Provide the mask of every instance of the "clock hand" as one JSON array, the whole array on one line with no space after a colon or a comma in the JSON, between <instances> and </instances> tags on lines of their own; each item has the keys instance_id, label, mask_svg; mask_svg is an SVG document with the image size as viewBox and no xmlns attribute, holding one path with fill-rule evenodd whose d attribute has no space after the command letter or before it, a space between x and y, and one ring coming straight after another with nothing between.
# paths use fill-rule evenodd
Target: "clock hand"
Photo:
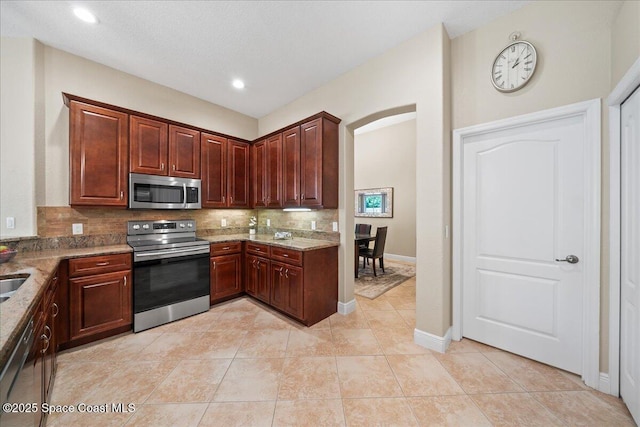
<instances>
[{"instance_id":1,"label":"clock hand","mask_svg":"<svg viewBox=\"0 0 640 427\"><path fill-rule=\"evenodd\" d=\"M519 63L520 58L518 58L515 62L512 67L512 69L516 67Z\"/></svg>"}]
</instances>

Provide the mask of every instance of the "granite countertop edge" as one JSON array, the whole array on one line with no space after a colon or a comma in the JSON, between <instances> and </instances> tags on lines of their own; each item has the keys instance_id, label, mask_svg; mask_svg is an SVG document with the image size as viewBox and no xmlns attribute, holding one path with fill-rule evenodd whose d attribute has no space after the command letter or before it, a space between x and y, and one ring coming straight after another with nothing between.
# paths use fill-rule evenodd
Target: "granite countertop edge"
<instances>
[{"instance_id":1,"label":"granite countertop edge","mask_svg":"<svg viewBox=\"0 0 640 427\"><path fill-rule=\"evenodd\" d=\"M234 241L239 241L252 242L298 250L303 251L308 251L332 247L338 247L341 243L327 240L312 239L296 237L284 240L274 239L273 235L261 234L254 235L244 234L232 234L228 235L218 235L202 236L201 238L212 243L218 243Z\"/></svg>"}]
</instances>

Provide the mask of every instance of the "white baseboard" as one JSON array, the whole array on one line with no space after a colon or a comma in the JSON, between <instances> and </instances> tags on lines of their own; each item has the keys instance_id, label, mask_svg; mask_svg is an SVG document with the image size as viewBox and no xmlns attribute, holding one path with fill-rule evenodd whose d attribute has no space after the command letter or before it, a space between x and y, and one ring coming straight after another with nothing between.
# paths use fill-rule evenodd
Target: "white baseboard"
<instances>
[{"instance_id":1,"label":"white baseboard","mask_svg":"<svg viewBox=\"0 0 640 427\"><path fill-rule=\"evenodd\" d=\"M338 313L344 315L346 315L356 310L356 303L355 299L352 299L352 300L346 303L338 302L337 309Z\"/></svg>"},{"instance_id":2,"label":"white baseboard","mask_svg":"<svg viewBox=\"0 0 640 427\"><path fill-rule=\"evenodd\" d=\"M441 337L418 329L414 329L414 342L419 345L428 349L442 353L445 353L447 349L451 342L451 335L453 329L449 328L446 333L444 337Z\"/></svg>"},{"instance_id":3,"label":"white baseboard","mask_svg":"<svg viewBox=\"0 0 640 427\"><path fill-rule=\"evenodd\" d=\"M611 387L609 374L600 372L599 376L598 391L608 394L612 394L611 391Z\"/></svg>"},{"instance_id":4,"label":"white baseboard","mask_svg":"<svg viewBox=\"0 0 640 427\"><path fill-rule=\"evenodd\" d=\"M394 260L412 263L416 264L416 257L411 257L400 255L385 253L383 258L390 260Z\"/></svg>"}]
</instances>

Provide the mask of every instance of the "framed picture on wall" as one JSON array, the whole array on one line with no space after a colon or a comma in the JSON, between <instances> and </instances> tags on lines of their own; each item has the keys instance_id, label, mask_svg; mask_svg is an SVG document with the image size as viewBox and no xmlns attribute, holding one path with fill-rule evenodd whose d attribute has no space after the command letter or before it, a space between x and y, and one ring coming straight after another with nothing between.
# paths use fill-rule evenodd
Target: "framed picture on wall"
<instances>
[{"instance_id":1,"label":"framed picture on wall","mask_svg":"<svg viewBox=\"0 0 640 427\"><path fill-rule=\"evenodd\" d=\"M393 218L393 187L384 187L386 188L363 189L355 190L355 217L370 217Z\"/></svg>"}]
</instances>

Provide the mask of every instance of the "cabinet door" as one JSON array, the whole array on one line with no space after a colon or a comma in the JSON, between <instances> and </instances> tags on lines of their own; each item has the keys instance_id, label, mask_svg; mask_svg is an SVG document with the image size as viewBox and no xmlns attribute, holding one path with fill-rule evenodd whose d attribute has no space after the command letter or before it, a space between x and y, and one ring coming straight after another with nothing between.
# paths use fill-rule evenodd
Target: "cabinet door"
<instances>
[{"instance_id":1,"label":"cabinet door","mask_svg":"<svg viewBox=\"0 0 640 427\"><path fill-rule=\"evenodd\" d=\"M226 196L227 186L227 139L219 136L203 133L201 137L202 151L201 164L202 184L202 206L208 208L219 208L227 206Z\"/></svg>"},{"instance_id":2,"label":"cabinet door","mask_svg":"<svg viewBox=\"0 0 640 427\"><path fill-rule=\"evenodd\" d=\"M252 173L252 192L253 196L252 201L253 208L266 207L267 203L266 182L267 182L266 145L266 139L255 144L251 149L251 160L253 164L251 169Z\"/></svg>"},{"instance_id":3,"label":"cabinet door","mask_svg":"<svg viewBox=\"0 0 640 427\"><path fill-rule=\"evenodd\" d=\"M304 315L303 284L303 269L299 267L271 261L271 304L297 318L302 319Z\"/></svg>"},{"instance_id":4,"label":"cabinet door","mask_svg":"<svg viewBox=\"0 0 640 427\"><path fill-rule=\"evenodd\" d=\"M128 195L128 144L127 140L128 122L127 114L71 100L70 105L70 205L101 206L115 206L126 207Z\"/></svg>"},{"instance_id":5,"label":"cabinet door","mask_svg":"<svg viewBox=\"0 0 640 427\"><path fill-rule=\"evenodd\" d=\"M258 272L258 277L256 293L256 297L264 302L268 304L270 303L270 280L269 273L270 262L266 259L258 258L256 265Z\"/></svg>"},{"instance_id":6,"label":"cabinet door","mask_svg":"<svg viewBox=\"0 0 640 427\"><path fill-rule=\"evenodd\" d=\"M131 115L130 120L129 138L130 144L130 171L136 173L159 175L168 175L168 169L167 165L168 157L168 125L167 123Z\"/></svg>"},{"instance_id":7,"label":"cabinet door","mask_svg":"<svg viewBox=\"0 0 640 427\"><path fill-rule=\"evenodd\" d=\"M246 273L245 288L246 293L250 295L255 297L257 293L258 271L256 264L258 258L248 254L245 258L245 269Z\"/></svg>"},{"instance_id":8,"label":"cabinet door","mask_svg":"<svg viewBox=\"0 0 640 427\"><path fill-rule=\"evenodd\" d=\"M322 138L322 119L316 119L301 125L301 132L300 166L301 174L301 206L313 207L314 206L322 206L323 167Z\"/></svg>"},{"instance_id":9,"label":"cabinet door","mask_svg":"<svg viewBox=\"0 0 640 427\"><path fill-rule=\"evenodd\" d=\"M238 254L215 257L211 258L210 273L211 277L210 284L211 289L210 293L211 305L221 298L241 293L242 292L241 279L242 275L241 262L241 255Z\"/></svg>"},{"instance_id":10,"label":"cabinet door","mask_svg":"<svg viewBox=\"0 0 640 427\"><path fill-rule=\"evenodd\" d=\"M300 206L300 128L297 127L283 132L283 204L285 207Z\"/></svg>"},{"instance_id":11,"label":"cabinet door","mask_svg":"<svg viewBox=\"0 0 640 427\"><path fill-rule=\"evenodd\" d=\"M266 140L266 153L267 175L266 187L267 199L267 207L277 208L282 207L282 134L277 134Z\"/></svg>"},{"instance_id":12,"label":"cabinet door","mask_svg":"<svg viewBox=\"0 0 640 427\"><path fill-rule=\"evenodd\" d=\"M70 286L71 308L70 318L71 340L112 329L131 324L132 318L131 287L131 271L123 271L69 279Z\"/></svg>"},{"instance_id":13,"label":"cabinet door","mask_svg":"<svg viewBox=\"0 0 640 427\"><path fill-rule=\"evenodd\" d=\"M170 176L199 179L201 177L200 172L200 132L187 128L174 125L169 125L169 163L170 167L169 174Z\"/></svg>"},{"instance_id":14,"label":"cabinet door","mask_svg":"<svg viewBox=\"0 0 640 427\"><path fill-rule=\"evenodd\" d=\"M229 194L228 206L235 208L250 208L249 178L250 168L250 161L249 144L239 141L229 140L228 149L228 196Z\"/></svg>"}]
</instances>

